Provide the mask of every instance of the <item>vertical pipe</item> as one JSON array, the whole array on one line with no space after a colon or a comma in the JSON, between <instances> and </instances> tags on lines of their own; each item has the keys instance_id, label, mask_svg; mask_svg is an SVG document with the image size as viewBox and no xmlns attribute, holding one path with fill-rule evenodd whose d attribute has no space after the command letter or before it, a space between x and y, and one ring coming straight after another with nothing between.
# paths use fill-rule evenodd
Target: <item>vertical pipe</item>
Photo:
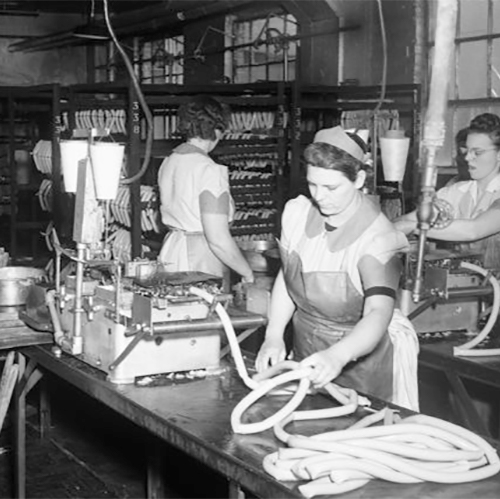
<instances>
[{"instance_id":1,"label":"vertical pipe","mask_svg":"<svg viewBox=\"0 0 500 499\"><path fill-rule=\"evenodd\" d=\"M456 28L457 0L438 0L435 43L435 48L433 56L429 98L425 118L423 144L424 148L425 164L421 184L421 197L417 211L419 238L417 267L413 293L414 302L419 302L422 290L423 278L423 263L425 244L433 213L433 199L435 194L436 176L437 170L435 164L436 151L444 144L445 132L445 116L447 105L447 95L450 73L451 61L455 46L454 42Z\"/></svg>"},{"instance_id":2,"label":"vertical pipe","mask_svg":"<svg viewBox=\"0 0 500 499\"><path fill-rule=\"evenodd\" d=\"M10 243L9 252L12 258L18 258L17 243L18 204L18 188L16 180L16 174L15 151L16 146L15 141L15 101L11 91L8 92L8 112L9 134L9 157L10 179L10 209L11 213L10 232Z\"/></svg>"},{"instance_id":3,"label":"vertical pipe","mask_svg":"<svg viewBox=\"0 0 500 499\"><path fill-rule=\"evenodd\" d=\"M75 295L74 308L73 312L74 316L73 327L73 333L72 354L78 354L82 353L82 345L83 347L82 338L82 315L84 311L83 306L83 282L84 262L86 245L82 243L77 243L77 261L76 272Z\"/></svg>"}]
</instances>

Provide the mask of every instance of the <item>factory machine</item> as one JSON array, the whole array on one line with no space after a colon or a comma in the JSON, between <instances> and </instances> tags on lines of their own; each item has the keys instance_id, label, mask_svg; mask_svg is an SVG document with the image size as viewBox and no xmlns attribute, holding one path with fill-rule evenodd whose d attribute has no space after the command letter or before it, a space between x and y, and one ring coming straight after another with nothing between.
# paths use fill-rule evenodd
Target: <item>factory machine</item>
<instances>
[{"instance_id":1,"label":"factory machine","mask_svg":"<svg viewBox=\"0 0 500 499\"><path fill-rule=\"evenodd\" d=\"M411 251L406 255L404 275L400 293L400 307L412 322L418 333L432 333L456 331L476 331L484 309L485 301L492 296L493 289L480 273L470 271L470 265L479 267L481 256L469 253L459 253L443 249L427 249L423 261L423 281L418 303L412 300L412 294L418 261L418 253Z\"/></svg>"},{"instance_id":2,"label":"factory machine","mask_svg":"<svg viewBox=\"0 0 500 499\"><path fill-rule=\"evenodd\" d=\"M155 261L144 260L121 262L111 258L111 252L106 244L106 203L117 195L118 175L115 187L99 198L94 169L109 167L92 161L92 153L84 150L85 157L76 159L77 179L74 187L76 194L73 238L77 249L70 250L60 245L56 232L51 233L56 253L54 287L34 286L23 317L28 324L34 325L34 311L39 314L41 303L50 314L56 345L53 349L71 354L107 373L109 380L115 383L132 383L137 377L171 372L217 369L219 365L222 325L214 310L218 303L227 308L233 296L222 292L222 279L200 272L166 272L162 265ZM247 313L231 319L235 328L255 329L266 322L261 315ZM212 304L193 292L193 287L214 297ZM73 262L74 271L67 272L62 266L63 257ZM95 145L91 136L88 143Z\"/></svg>"}]
</instances>

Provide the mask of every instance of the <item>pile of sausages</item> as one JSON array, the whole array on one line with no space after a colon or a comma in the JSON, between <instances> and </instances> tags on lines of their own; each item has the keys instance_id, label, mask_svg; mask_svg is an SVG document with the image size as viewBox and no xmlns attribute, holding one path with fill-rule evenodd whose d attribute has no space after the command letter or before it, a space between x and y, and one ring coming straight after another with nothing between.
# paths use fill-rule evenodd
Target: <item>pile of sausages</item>
<instances>
[{"instance_id":1,"label":"pile of sausages","mask_svg":"<svg viewBox=\"0 0 500 499\"><path fill-rule=\"evenodd\" d=\"M288 446L264 457L263 465L265 471L278 480L293 481L308 481L298 487L305 497L339 494L360 488L375 478L397 483L409 484L427 481L442 483L461 483L482 480L500 472L500 460L494 448L482 438L466 429L440 419L424 415L413 415L402 419L393 411L387 408L367 416L346 429L308 436L287 433L285 426L294 421L335 417L354 413L360 405L368 405L367 400L359 396L354 390L343 388L331 383L326 387L328 393L342 405L337 407L307 411L295 411L309 390L308 369L298 369L296 363L285 362L254 378L258 384L254 390L238 404L232 415L233 430L238 433L252 433L272 427L277 438ZM292 380L300 382L294 394L285 406L264 421L251 423L241 423L242 414L252 404L267 393ZM285 373L274 375L285 368Z\"/></svg>"},{"instance_id":2,"label":"pile of sausages","mask_svg":"<svg viewBox=\"0 0 500 499\"><path fill-rule=\"evenodd\" d=\"M360 488L373 479L381 479L392 482L406 484L428 481L447 484L477 481L493 476L500 471L500 460L494 448L481 437L464 428L434 417L417 414L402 419L389 409L374 412L345 429L308 436L289 433L285 429L288 424L295 421L330 418L353 414L361 405L370 406L369 400L348 389L329 383L324 389L339 403L333 408L305 411L296 410L310 390L309 368L300 368L296 362L285 361L252 378L248 375L230 319L222 306L218 303L215 309L222 322L239 375L252 391L237 404L231 416L231 424L234 432L244 434L257 433L272 427L277 438L287 446L266 456L263 461L264 470L278 480L291 481L307 481L298 487L305 497L339 494ZM283 387L287 388L293 381L295 388L289 401L277 412L263 421L242 424L243 414L252 404L269 393L283 393ZM212 303L213 296L200 289L190 288L192 293Z\"/></svg>"},{"instance_id":3,"label":"pile of sausages","mask_svg":"<svg viewBox=\"0 0 500 499\"><path fill-rule=\"evenodd\" d=\"M363 427L363 420L344 430L318 434L310 437L288 434L280 423L274 427L275 435L288 446L264 457L263 468L278 480L307 480L298 488L306 498L318 495L343 493L363 486L373 479L377 478L396 483L408 484L426 481L451 484L481 480L497 474L500 469L500 462L496 451L484 439L461 427L433 417L422 415L416 415L398 420L392 420L391 424ZM387 409L367 417L380 416L384 419Z\"/></svg>"}]
</instances>

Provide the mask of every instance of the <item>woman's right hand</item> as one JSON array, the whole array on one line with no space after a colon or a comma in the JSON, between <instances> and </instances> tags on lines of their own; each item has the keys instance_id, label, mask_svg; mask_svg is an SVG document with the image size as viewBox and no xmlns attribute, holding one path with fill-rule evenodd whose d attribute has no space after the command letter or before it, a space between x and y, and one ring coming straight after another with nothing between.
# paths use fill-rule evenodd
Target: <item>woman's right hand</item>
<instances>
[{"instance_id":1,"label":"woman's right hand","mask_svg":"<svg viewBox=\"0 0 500 499\"><path fill-rule=\"evenodd\" d=\"M255 282L255 278L253 273L250 273L250 274L243 276L242 275L241 282L243 284L252 284Z\"/></svg>"},{"instance_id":2,"label":"woman's right hand","mask_svg":"<svg viewBox=\"0 0 500 499\"><path fill-rule=\"evenodd\" d=\"M261 372L278 363L285 360L286 356L286 348L285 343L282 338L277 339L266 339L259 350L255 364L257 372Z\"/></svg>"}]
</instances>

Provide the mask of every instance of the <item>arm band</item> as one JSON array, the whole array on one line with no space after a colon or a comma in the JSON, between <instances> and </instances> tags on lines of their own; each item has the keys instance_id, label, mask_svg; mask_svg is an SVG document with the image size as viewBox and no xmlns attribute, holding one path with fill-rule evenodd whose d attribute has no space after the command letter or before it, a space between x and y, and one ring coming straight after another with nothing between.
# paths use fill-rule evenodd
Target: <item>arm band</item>
<instances>
[{"instance_id":1,"label":"arm band","mask_svg":"<svg viewBox=\"0 0 500 499\"><path fill-rule=\"evenodd\" d=\"M364 292L364 297L366 298L370 296L377 295L384 295L394 299L396 299L396 291L393 289L389 287L383 286L375 286L368 289Z\"/></svg>"}]
</instances>

